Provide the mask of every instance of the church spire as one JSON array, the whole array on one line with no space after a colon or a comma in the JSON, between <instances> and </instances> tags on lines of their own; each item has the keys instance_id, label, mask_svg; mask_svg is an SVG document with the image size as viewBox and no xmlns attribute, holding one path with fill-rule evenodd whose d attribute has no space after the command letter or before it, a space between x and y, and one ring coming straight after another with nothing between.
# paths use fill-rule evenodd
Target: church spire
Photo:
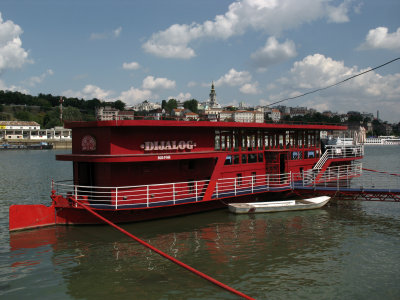
<instances>
[{"instance_id":1,"label":"church spire","mask_svg":"<svg viewBox=\"0 0 400 300\"><path fill-rule=\"evenodd\" d=\"M216 94L214 86L214 82L212 81L211 91L209 95L210 99L209 98L210 102L210 106L213 107L214 107L216 103L217 105L216 98Z\"/></svg>"}]
</instances>

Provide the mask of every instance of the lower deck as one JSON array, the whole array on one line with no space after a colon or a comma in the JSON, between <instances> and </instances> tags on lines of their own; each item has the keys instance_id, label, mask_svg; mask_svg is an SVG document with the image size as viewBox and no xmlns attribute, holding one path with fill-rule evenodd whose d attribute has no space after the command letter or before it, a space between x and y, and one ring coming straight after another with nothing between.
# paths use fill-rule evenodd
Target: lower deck
<instances>
[{"instance_id":1,"label":"lower deck","mask_svg":"<svg viewBox=\"0 0 400 300\"><path fill-rule=\"evenodd\" d=\"M220 178L216 180L203 180L144 185L109 187L75 185L67 182L53 182L53 195L66 200L73 199L94 208L101 209L121 210L126 209L141 209L201 202L216 200L248 195L254 195L269 192L279 192L304 188L313 188L316 184L337 182L343 180L350 180L362 174L362 164L354 162L352 164L330 167L320 171L311 169L303 172L295 173L269 174Z\"/></svg>"}]
</instances>

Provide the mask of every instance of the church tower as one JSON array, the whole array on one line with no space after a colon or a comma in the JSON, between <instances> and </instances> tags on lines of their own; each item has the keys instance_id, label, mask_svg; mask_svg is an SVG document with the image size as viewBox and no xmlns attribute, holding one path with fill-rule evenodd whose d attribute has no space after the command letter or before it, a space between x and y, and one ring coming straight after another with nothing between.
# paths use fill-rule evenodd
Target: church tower
<instances>
[{"instance_id":1,"label":"church tower","mask_svg":"<svg viewBox=\"0 0 400 300\"><path fill-rule=\"evenodd\" d=\"M211 90L209 96L209 107L212 108L221 108L220 104L217 102L216 98L216 94L214 86L214 83L212 82Z\"/></svg>"}]
</instances>

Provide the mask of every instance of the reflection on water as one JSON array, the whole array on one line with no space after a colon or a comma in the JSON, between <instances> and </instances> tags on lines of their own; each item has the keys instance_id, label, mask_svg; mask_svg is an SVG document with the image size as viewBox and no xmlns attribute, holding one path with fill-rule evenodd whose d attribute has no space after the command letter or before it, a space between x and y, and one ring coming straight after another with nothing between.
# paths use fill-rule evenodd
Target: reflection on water
<instances>
[{"instance_id":1,"label":"reflection on water","mask_svg":"<svg viewBox=\"0 0 400 300\"><path fill-rule=\"evenodd\" d=\"M270 214L234 215L223 210L175 218L124 225L125 229L161 250L228 285L258 299L354 299L369 298L400 299L399 279L400 245L400 203L341 202L318 210ZM6 222L2 217L0 253L0 297L10 299L39 298L96 299L101 298L124 299L236 299L236 297L168 261L107 226L97 226L51 227L8 234ZM3 215L7 213L8 204L1 204L0 211ZM19 203L17 195L11 197L8 202ZM59 169L51 171L65 176L60 164ZM44 155L41 159L45 161L51 159ZM64 173L71 172L68 165Z\"/></svg>"},{"instance_id":2,"label":"reflection on water","mask_svg":"<svg viewBox=\"0 0 400 300\"><path fill-rule=\"evenodd\" d=\"M394 215L384 217L366 214L358 202L353 208L333 207L319 210L273 214L234 215L221 211L157 221L125 225L124 228L174 257L256 298L310 298L312 292L316 298L343 298L366 295L358 286L374 286L376 293L390 296L384 289L370 282L369 278L371 270L375 272L374 281L385 282L386 287L391 286L393 295L399 295L400 291L393 277L399 279L397 266L388 267L383 273L380 269L381 262L389 265L388 257L400 259L396 248L399 244L400 224ZM214 298L230 299L234 297L157 255L107 226L88 226L60 227L13 233L10 237L11 257L12 262L9 267L8 290L16 299L27 291L39 296L43 289L63 281L65 291L57 287L57 292L73 298L93 299L100 296L122 298L134 296L149 299L187 298L198 299ZM12 288L33 274L49 268L49 264L56 276L46 279L47 285L39 280L39 287L25 287L25 291ZM368 236L380 236L379 243L364 248Z\"/></svg>"}]
</instances>

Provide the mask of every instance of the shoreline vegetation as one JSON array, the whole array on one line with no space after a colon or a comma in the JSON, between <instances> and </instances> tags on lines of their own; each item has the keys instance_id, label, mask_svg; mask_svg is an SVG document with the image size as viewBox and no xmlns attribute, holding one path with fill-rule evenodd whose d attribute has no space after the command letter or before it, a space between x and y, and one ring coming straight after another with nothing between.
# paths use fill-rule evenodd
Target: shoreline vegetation
<instances>
[{"instance_id":1,"label":"shoreline vegetation","mask_svg":"<svg viewBox=\"0 0 400 300\"><path fill-rule=\"evenodd\" d=\"M126 104L120 100L106 102L96 98L87 100L71 97L56 96L41 93L36 96L29 95L18 92L0 90L0 121L34 121L40 124L41 128L46 129L53 128L57 126L64 126L60 120L60 99L63 98L63 121L92 121L96 120L96 107L103 107L108 106L122 111L126 109ZM392 135L400 136L400 123L390 125L388 122L368 117L364 117L358 112L347 112L347 121L342 121L338 115L331 116L318 112L301 116L294 116L286 115L281 119L284 121L291 121L332 123L343 124L349 126L349 128L362 126L366 128L372 127L372 131L367 131L367 136ZM174 98L167 101L163 99L161 108L168 114L174 109L178 107L178 101ZM184 102L182 106L197 114L197 100L193 99ZM135 111L135 116L146 116L152 113L152 111ZM227 110L237 110L232 106L223 108ZM392 127L392 133L387 130L388 126ZM265 121L270 121L267 117Z\"/></svg>"}]
</instances>

